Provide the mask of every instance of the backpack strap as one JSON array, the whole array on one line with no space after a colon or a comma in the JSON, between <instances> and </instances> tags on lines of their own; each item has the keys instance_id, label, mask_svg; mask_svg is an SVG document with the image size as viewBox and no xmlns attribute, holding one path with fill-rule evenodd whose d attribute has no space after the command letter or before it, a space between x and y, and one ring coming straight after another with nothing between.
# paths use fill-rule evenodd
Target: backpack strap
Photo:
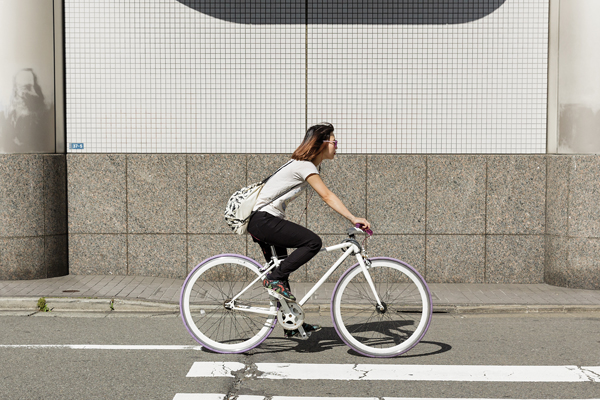
<instances>
[{"instance_id":1,"label":"backpack strap","mask_svg":"<svg viewBox=\"0 0 600 400\"><path fill-rule=\"evenodd\" d=\"M293 160L290 160L282 166L274 173L269 176L262 181L262 184L266 183L269 179L285 167L290 164Z\"/></svg>"}]
</instances>

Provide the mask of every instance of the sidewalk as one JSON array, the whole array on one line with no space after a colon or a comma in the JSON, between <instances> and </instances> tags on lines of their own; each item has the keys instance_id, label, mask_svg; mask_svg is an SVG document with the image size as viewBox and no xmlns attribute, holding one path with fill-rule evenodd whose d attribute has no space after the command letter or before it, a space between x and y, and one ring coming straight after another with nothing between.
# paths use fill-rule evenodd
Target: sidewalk
<instances>
[{"instance_id":1,"label":"sidewalk","mask_svg":"<svg viewBox=\"0 0 600 400\"><path fill-rule=\"evenodd\" d=\"M175 279L131 276L69 275L63 277L24 281L0 281L0 310L13 310L36 311L39 297L45 297L50 308L56 311L118 311L177 312L180 292L184 279ZM437 284L429 284L434 304L434 312L467 313L519 312L600 312L600 290L569 289L542 284ZM306 311L328 311L332 291L335 284L329 283L323 285L305 306ZM313 285L309 283L292 283L294 294L300 299Z\"/></svg>"}]
</instances>

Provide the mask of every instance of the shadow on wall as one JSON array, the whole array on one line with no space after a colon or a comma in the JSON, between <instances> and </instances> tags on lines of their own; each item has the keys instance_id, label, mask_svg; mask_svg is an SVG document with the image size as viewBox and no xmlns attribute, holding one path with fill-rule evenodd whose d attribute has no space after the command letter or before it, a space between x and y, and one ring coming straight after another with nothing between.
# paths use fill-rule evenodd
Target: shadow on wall
<instances>
[{"instance_id":1,"label":"shadow on wall","mask_svg":"<svg viewBox=\"0 0 600 400\"><path fill-rule=\"evenodd\" d=\"M54 107L52 99L47 101L38 82L37 74L30 68L25 68L16 73L13 79L12 90L8 106L0 108L0 153L28 153L55 152L54 135Z\"/></svg>"},{"instance_id":2,"label":"shadow on wall","mask_svg":"<svg viewBox=\"0 0 600 400\"><path fill-rule=\"evenodd\" d=\"M390 25L405 24L409 25L432 24L440 25L466 23L480 19L492 13L503 5L506 0L346 0L316 0L308 3L308 24L383 24ZM245 24L303 24L307 22L305 15L307 10L305 1L263 0L176 0L192 9L215 18L230 22Z\"/></svg>"}]
</instances>

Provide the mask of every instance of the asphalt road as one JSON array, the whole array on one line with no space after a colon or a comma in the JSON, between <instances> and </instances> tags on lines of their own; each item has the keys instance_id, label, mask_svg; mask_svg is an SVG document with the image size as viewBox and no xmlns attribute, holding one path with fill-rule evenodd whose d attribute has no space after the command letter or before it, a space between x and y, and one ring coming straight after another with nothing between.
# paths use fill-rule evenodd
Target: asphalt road
<instances>
[{"instance_id":1,"label":"asphalt road","mask_svg":"<svg viewBox=\"0 0 600 400\"><path fill-rule=\"evenodd\" d=\"M284 339L280 327L258 348L243 355L221 355L191 348L158 350L106 349L75 349L64 347L5 347L19 345L196 345L183 326L178 314L156 315L134 314L83 314L50 312L31 315L0 314L0 399L173 399L177 393L215 393L235 395L326 397L350 397L562 399L600 398L600 382L554 383L404 381L351 381L337 380L259 379L255 376L197 378L185 377L195 361L231 361L251 365L258 363L372 364L550 366L600 366L600 314L521 314L475 315L435 314L429 331L422 342L405 355L390 359L371 359L356 354L338 339L328 316L309 316L308 321L322 324L325 328L306 341Z\"/></svg>"}]
</instances>

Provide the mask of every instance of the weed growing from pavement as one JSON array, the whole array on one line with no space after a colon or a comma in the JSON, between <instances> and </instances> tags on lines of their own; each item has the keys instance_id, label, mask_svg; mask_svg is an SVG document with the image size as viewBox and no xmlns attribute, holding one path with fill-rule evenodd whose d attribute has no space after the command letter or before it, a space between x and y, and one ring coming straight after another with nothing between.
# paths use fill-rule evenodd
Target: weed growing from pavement
<instances>
[{"instance_id":1,"label":"weed growing from pavement","mask_svg":"<svg viewBox=\"0 0 600 400\"><path fill-rule=\"evenodd\" d=\"M44 297L42 297L38 300L37 304L38 310L44 312L49 312L50 310L47 305L46 300Z\"/></svg>"}]
</instances>

